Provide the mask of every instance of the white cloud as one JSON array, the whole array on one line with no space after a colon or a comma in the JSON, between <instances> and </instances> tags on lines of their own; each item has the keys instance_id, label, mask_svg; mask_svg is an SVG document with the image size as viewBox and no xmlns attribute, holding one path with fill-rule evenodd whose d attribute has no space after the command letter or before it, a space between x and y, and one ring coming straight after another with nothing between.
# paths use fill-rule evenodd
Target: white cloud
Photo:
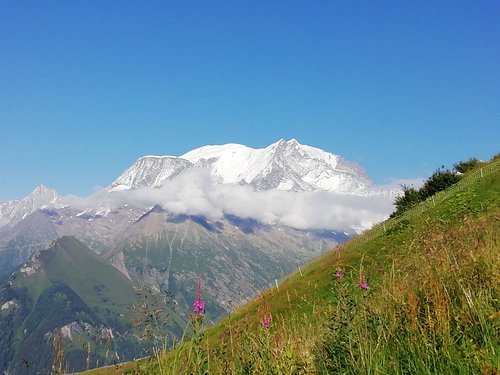
<instances>
[{"instance_id":1,"label":"white cloud","mask_svg":"<svg viewBox=\"0 0 500 375\"><path fill-rule=\"evenodd\" d=\"M386 218L393 210L392 202L394 194L383 194L381 189L372 189L372 193L365 196L349 195L341 195L329 192L288 192L275 190L269 191L254 191L251 187L218 183L207 169L194 168L166 182L160 189L147 188L109 193L103 190L84 198L69 196L64 198L67 203L80 208L113 209L126 203L142 207L149 207L159 204L165 209L176 214L200 215L213 220L221 219L226 213L245 218L252 218L266 224L279 224L301 229L329 229L343 231L361 231ZM391 189L396 186L391 183Z\"/></svg>"}]
</instances>

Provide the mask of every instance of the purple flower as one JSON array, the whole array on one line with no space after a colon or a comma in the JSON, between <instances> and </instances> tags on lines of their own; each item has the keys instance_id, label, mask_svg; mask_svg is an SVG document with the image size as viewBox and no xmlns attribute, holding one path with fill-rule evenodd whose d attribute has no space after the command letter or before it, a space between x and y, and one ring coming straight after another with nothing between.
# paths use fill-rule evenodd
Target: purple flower
<instances>
[{"instance_id":1,"label":"purple flower","mask_svg":"<svg viewBox=\"0 0 500 375\"><path fill-rule=\"evenodd\" d=\"M197 317L204 314L205 312L205 302L204 300L200 298L196 298L193 305L193 314Z\"/></svg>"},{"instance_id":2,"label":"purple flower","mask_svg":"<svg viewBox=\"0 0 500 375\"><path fill-rule=\"evenodd\" d=\"M263 328L268 329L270 326L272 322L272 315L269 313L264 316L262 320L262 324Z\"/></svg>"},{"instance_id":3,"label":"purple flower","mask_svg":"<svg viewBox=\"0 0 500 375\"><path fill-rule=\"evenodd\" d=\"M205 302L202 298L203 284L203 280L200 278L198 278L197 283L197 295L195 300L193 304L193 314L195 318L199 318L203 316L205 313Z\"/></svg>"},{"instance_id":4,"label":"purple flower","mask_svg":"<svg viewBox=\"0 0 500 375\"><path fill-rule=\"evenodd\" d=\"M369 285L364 281L360 281L358 285L359 288L364 290L368 290L369 289Z\"/></svg>"},{"instance_id":5,"label":"purple flower","mask_svg":"<svg viewBox=\"0 0 500 375\"><path fill-rule=\"evenodd\" d=\"M335 277L338 279L342 279L344 276L344 271L342 270L340 270L335 273Z\"/></svg>"}]
</instances>

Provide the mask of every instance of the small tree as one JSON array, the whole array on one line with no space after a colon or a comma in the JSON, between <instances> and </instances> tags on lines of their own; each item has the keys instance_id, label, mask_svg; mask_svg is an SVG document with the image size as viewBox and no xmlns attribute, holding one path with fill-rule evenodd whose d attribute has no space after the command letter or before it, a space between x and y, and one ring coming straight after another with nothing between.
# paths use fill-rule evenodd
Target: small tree
<instances>
[{"instance_id":1,"label":"small tree","mask_svg":"<svg viewBox=\"0 0 500 375\"><path fill-rule=\"evenodd\" d=\"M443 166L442 168L436 171L425 181L424 185L420 188L419 193L421 195L421 199L423 200L434 195L439 192L446 189L460 180L459 174L449 170L445 170Z\"/></svg>"},{"instance_id":2,"label":"small tree","mask_svg":"<svg viewBox=\"0 0 500 375\"><path fill-rule=\"evenodd\" d=\"M394 200L394 204L396 207L396 211L392 213L390 217L395 217L400 215L414 206L437 193L449 187L459 181L460 177L456 171L445 170L443 166L432 174L424 183L424 185L419 189L415 189L413 186L401 185L404 194L399 196Z\"/></svg>"},{"instance_id":3,"label":"small tree","mask_svg":"<svg viewBox=\"0 0 500 375\"><path fill-rule=\"evenodd\" d=\"M465 173L475 168L481 164L484 164L479 159L475 158L471 158L468 160L459 162L455 164L454 165L454 170L461 173Z\"/></svg>"},{"instance_id":4,"label":"small tree","mask_svg":"<svg viewBox=\"0 0 500 375\"><path fill-rule=\"evenodd\" d=\"M394 203L396 207L396 211L390 217L395 217L399 215L417 204L422 201L421 195L419 191L412 186L405 185L401 185L403 190L403 194L395 198Z\"/></svg>"}]
</instances>

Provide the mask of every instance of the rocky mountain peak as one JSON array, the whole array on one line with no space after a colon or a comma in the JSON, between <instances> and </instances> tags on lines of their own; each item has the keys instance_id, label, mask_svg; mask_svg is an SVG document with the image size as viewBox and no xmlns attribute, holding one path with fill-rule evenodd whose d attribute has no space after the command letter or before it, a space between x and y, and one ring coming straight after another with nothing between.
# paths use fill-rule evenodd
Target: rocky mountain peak
<instances>
[{"instance_id":1,"label":"rocky mountain peak","mask_svg":"<svg viewBox=\"0 0 500 375\"><path fill-rule=\"evenodd\" d=\"M45 208L55 208L62 207L63 204L56 190L49 188L44 185L39 185L27 196L21 200L13 200L0 202L0 227L7 226L11 227L13 226L37 210Z\"/></svg>"},{"instance_id":2,"label":"rocky mountain peak","mask_svg":"<svg viewBox=\"0 0 500 375\"><path fill-rule=\"evenodd\" d=\"M36 187L28 196L23 199L23 201L27 201L31 200L32 202L36 202L40 204L57 204L59 200L59 196L56 190L49 188L42 184Z\"/></svg>"}]
</instances>

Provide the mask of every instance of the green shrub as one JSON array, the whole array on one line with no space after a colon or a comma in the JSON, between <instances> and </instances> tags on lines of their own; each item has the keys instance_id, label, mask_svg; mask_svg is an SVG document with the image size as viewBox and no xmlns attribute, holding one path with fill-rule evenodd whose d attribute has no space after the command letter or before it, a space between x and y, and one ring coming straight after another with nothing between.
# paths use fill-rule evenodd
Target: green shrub
<instances>
[{"instance_id":1,"label":"green shrub","mask_svg":"<svg viewBox=\"0 0 500 375\"><path fill-rule=\"evenodd\" d=\"M422 200L432 196L439 192L444 190L454 184L460 180L460 176L456 173L452 171L441 168L433 173L425 182L423 186L419 190Z\"/></svg>"},{"instance_id":2,"label":"green shrub","mask_svg":"<svg viewBox=\"0 0 500 375\"><path fill-rule=\"evenodd\" d=\"M398 196L394 201L394 205L396 206L396 211L390 216L393 217L397 216L411 208L421 202L422 200L420 192L412 186L402 185L403 195Z\"/></svg>"},{"instance_id":3,"label":"green shrub","mask_svg":"<svg viewBox=\"0 0 500 375\"><path fill-rule=\"evenodd\" d=\"M479 160L480 159L474 158L467 159L469 160L459 162L455 164L454 165L454 170L460 173L465 173L475 168L484 163Z\"/></svg>"},{"instance_id":4,"label":"green shrub","mask_svg":"<svg viewBox=\"0 0 500 375\"><path fill-rule=\"evenodd\" d=\"M456 183L460 180L460 175L455 171L445 170L443 166L432 174L424 183L420 189L416 189L412 186L402 185L403 193L394 200L394 204L397 209L389 216L392 218L400 215L416 205L439 192L444 190ZM462 163L456 163L455 170L457 165Z\"/></svg>"}]
</instances>

